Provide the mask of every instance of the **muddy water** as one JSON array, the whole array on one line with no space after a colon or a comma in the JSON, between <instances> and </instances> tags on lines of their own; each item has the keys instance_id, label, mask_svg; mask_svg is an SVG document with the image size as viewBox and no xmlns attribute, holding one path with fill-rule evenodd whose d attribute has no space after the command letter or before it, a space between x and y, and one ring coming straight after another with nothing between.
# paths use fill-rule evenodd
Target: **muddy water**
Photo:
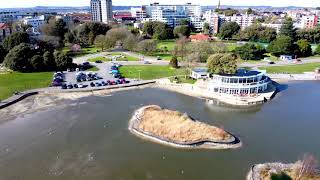
<instances>
[{"instance_id":1,"label":"muddy water","mask_svg":"<svg viewBox=\"0 0 320 180\"><path fill-rule=\"evenodd\" d=\"M162 90L150 88L115 93L111 96L100 97L92 96L71 100L66 100L29 113L24 113L15 118L10 116L11 120L2 122L0 126L0 180L127 180L141 180L145 179L166 180L210 180L214 179L237 180L244 179L247 172L251 165L255 163L279 161L288 162L294 161L305 153L314 153L320 160L320 112L319 108L320 96L320 82L293 82L288 85L274 100L262 106L248 109L241 109L211 105L206 104L204 100ZM220 126L240 137L244 145L241 149L219 151L213 150L181 150L145 141L131 135L127 129L128 121L135 109L147 104L156 104L166 108L186 112L193 117L213 125Z\"/></svg>"}]
</instances>

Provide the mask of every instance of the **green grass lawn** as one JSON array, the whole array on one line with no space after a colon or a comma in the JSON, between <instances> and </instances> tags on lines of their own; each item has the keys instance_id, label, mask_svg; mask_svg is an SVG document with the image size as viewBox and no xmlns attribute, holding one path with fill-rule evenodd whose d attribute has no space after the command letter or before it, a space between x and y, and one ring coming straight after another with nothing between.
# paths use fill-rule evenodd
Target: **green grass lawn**
<instances>
[{"instance_id":1,"label":"green grass lawn","mask_svg":"<svg viewBox=\"0 0 320 180\"><path fill-rule=\"evenodd\" d=\"M166 46L167 48L167 49L169 52L174 50L175 44L176 44L176 40L174 39L170 40L166 40L158 41L157 48L157 49L164 50L165 48Z\"/></svg>"},{"instance_id":2,"label":"green grass lawn","mask_svg":"<svg viewBox=\"0 0 320 180\"><path fill-rule=\"evenodd\" d=\"M139 61L140 59L136 57L127 55L123 53L119 52L110 52L106 54L109 56L117 56L122 55L125 57L123 58L118 58L117 61L126 61L124 60L133 61Z\"/></svg>"},{"instance_id":3,"label":"green grass lawn","mask_svg":"<svg viewBox=\"0 0 320 180\"><path fill-rule=\"evenodd\" d=\"M86 70L87 71L99 71L99 68L95 66L92 66L92 67Z\"/></svg>"},{"instance_id":4,"label":"green grass lawn","mask_svg":"<svg viewBox=\"0 0 320 180\"><path fill-rule=\"evenodd\" d=\"M293 65L283 66L278 66L262 67L258 69L262 69L267 70L268 73L285 73L298 74L306 72L314 71L316 68L320 68L320 63L310 63L306 64Z\"/></svg>"},{"instance_id":5,"label":"green grass lawn","mask_svg":"<svg viewBox=\"0 0 320 180\"><path fill-rule=\"evenodd\" d=\"M22 91L31 89L47 87L51 84L52 80L53 73L51 72L31 73L27 73L11 72L13 73L1 74L0 75L0 100L2 100L12 96L15 91Z\"/></svg>"},{"instance_id":6,"label":"green grass lawn","mask_svg":"<svg viewBox=\"0 0 320 180\"><path fill-rule=\"evenodd\" d=\"M154 53L153 56L158 57L158 56L163 60L168 60L168 61L172 59L172 54L168 53L170 54L162 53Z\"/></svg>"},{"instance_id":7,"label":"green grass lawn","mask_svg":"<svg viewBox=\"0 0 320 180\"><path fill-rule=\"evenodd\" d=\"M181 75L185 75L187 72L186 73L186 69L180 68L182 69L175 69L168 66L147 65L136 65L134 66L124 66L119 69L122 75L128 78L139 79L139 71L140 73L140 78L144 80L148 80L161 78L175 76Z\"/></svg>"},{"instance_id":8,"label":"green grass lawn","mask_svg":"<svg viewBox=\"0 0 320 180\"><path fill-rule=\"evenodd\" d=\"M101 56L102 57L97 57L88 59L89 62L95 62L99 60L103 62L107 62L112 60L111 59Z\"/></svg>"},{"instance_id":9,"label":"green grass lawn","mask_svg":"<svg viewBox=\"0 0 320 180\"><path fill-rule=\"evenodd\" d=\"M193 84L197 81L191 78L185 77L180 77L182 76L178 77L176 78L178 78L178 82L176 83L184 83ZM174 82L175 80L175 78L173 77L169 79L171 80L169 81Z\"/></svg>"},{"instance_id":10,"label":"green grass lawn","mask_svg":"<svg viewBox=\"0 0 320 180\"><path fill-rule=\"evenodd\" d=\"M79 57L84 56L89 54L93 54L97 53L101 51L102 50L93 46L88 46L90 47L85 47L81 48L81 51L77 52L72 52L69 47L64 47L62 50L72 57Z\"/></svg>"}]
</instances>

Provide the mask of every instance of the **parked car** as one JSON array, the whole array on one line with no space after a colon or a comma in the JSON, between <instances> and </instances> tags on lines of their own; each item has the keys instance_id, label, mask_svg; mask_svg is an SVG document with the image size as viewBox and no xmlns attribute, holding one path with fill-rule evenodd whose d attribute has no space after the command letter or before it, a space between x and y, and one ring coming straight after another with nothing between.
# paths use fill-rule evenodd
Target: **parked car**
<instances>
[{"instance_id":1,"label":"parked car","mask_svg":"<svg viewBox=\"0 0 320 180\"><path fill-rule=\"evenodd\" d=\"M90 63L89 62L85 62L81 65L86 66L90 66Z\"/></svg>"},{"instance_id":2,"label":"parked car","mask_svg":"<svg viewBox=\"0 0 320 180\"><path fill-rule=\"evenodd\" d=\"M76 84L74 84L73 86L74 88L78 88L80 87Z\"/></svg>"},{"instance_id":3,"label":"parked car","mask_svg":"<svg viewBox=\"0 0 320 180\"><path fill-rule=\"evenodd\" d=\"M61 89L67 89L67 85L66 84L62 84L61 87Z\"/></svg>"},{"instance_id":4,"label":"parked car","mask_svg":"<svg viewBox=\"0 0 320 180\"><path fill-rule=\"evenodd\" d=\"M68 84L67 87L69 89L73 89L73 85L72 84Z\"/></svg>"},{"instance_id":5,"label":"parked car","mask_svg":"<svg viewBox=\"0 0 320 180\"><path fill-rule=\"evenodd\" d=\"M152 64L152 63L148 61L144 61L144 64Z\"/></svg>"},{"instance_id":6,"label":"parked car","mask_svg":"<svg viewBox=\"0 0 320 180\"><path fill-rule=\"evenodd\" d=\"M114 81L112 81L111 80L110 85L116 85L118 84Z\"/></svg>"},{"instance_id":7,"label":"parked car","mask_svg":"<svg viewBox=\"0 0 320 180\"><path fill-rule=\"evenodd\" d=\"M276 63L272 61L267 64L274 64Z\"/></svg>"},{"instance_id":8,"label":"parked car","mask_svg":"<svg viewBox=\"0 0 320 180\"><path fill-rule=\"evenodd\" d=\"M100 60L96 60L98 61L95 61L95 63L104 63Z\"/></svg>"},{"instance_id":9,"label":"parked car","mask_svg":"<svg viewBox=\"0 0 320 180\"><path fill-rule=\"evenodd\" d=\"M98 82L97 83L96 81L95 86L98 87L102 86L103 85Z\"/></svg>"},{"instance_id":10,"label":"parked car","mask_svg":"<svg viewBox=\"0 0 320 180\"><path fill-rule=\"evenodd\" d=\"M95 83L91 82L90 85L91 87L95 87Z\"/></svg>"},{"instance_id":11,"label":"parked car","mask_svg":"<svg viewBox=\"0 0 320 180\"><path fill-rule=\"evenodd\" d=\"M161 60L163 59L159 56L157 56L157 60Z\"/></svg>"},{"instance_id":12,"label":"parked car","mask_svg":"<svg viewBox=\"0 0 320 180\"><path fill-rule=\"evenodd\" d=\"M121 79L122 77L120 73L115 73L117 74L113 74L114 79L115 78L117 78Z\"/></svg>"},{"instance_id":13,"label":"parked car","mask_svg":"<svg viewBox=\"0 0 320 180\"><path fill-rule=\"evenodd\" d=\"M108 84L104 81L101 81L102 86L106 86Z\"/></svg>"}]
</instances>

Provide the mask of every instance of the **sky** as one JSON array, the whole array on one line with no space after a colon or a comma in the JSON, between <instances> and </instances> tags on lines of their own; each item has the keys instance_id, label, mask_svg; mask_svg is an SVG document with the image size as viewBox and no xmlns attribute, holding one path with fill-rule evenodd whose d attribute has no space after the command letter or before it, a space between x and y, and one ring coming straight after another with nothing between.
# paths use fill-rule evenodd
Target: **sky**
<instances>
[{"instance_id":1,"label":"sky","mask_svg":"<svg viewBox=\"0 0 320 180\"><path fill-rule=\"evenodd\" d=\"M290 6L313 7L320 7L320 0L221 0L221 5L252 6L263 5L279 7L284 6ZM46 6L89 6L90 0L0 0L0 8L10 8L23 7ZM196 0L178 0L174 1L170 0L113 0L113 5L144 5L149 4L153 2L159 2L162 4L170 4L174 3L177 4L181 4L189 2L193 2ZM197 0L196 3L204 6L217 5L218 0Z\"/></svg>"}]
</instances>

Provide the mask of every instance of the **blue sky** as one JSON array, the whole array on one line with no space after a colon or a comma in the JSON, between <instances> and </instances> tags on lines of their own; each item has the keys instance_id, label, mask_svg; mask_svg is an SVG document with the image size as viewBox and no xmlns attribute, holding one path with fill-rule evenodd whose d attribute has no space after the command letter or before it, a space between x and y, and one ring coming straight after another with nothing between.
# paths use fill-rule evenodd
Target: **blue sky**
<instances>
[{"instance_id":1,"label":"blue sky","mask_svg":"<svg viewBox=\"0 0 320 180\"><path fill-rule=\"evenodd\" d=\"M0 0L0 8L24 7L45 6L88 6L90 0ZM259 5L282 6L296 6L311 7L315 7L320 6L320 0L221 0L222 4L229 5ZM156 0L158 1L152 0L113 0L113 5L135 5L148 4L152 2L159 2L162 4L167 4L178 3L180 4L188 2L194 2L194 0L179 0L175 1L169 0ZM198 0L197 3L201 5L216 5L219 0Z\"/></svg>"}]
</instances>

